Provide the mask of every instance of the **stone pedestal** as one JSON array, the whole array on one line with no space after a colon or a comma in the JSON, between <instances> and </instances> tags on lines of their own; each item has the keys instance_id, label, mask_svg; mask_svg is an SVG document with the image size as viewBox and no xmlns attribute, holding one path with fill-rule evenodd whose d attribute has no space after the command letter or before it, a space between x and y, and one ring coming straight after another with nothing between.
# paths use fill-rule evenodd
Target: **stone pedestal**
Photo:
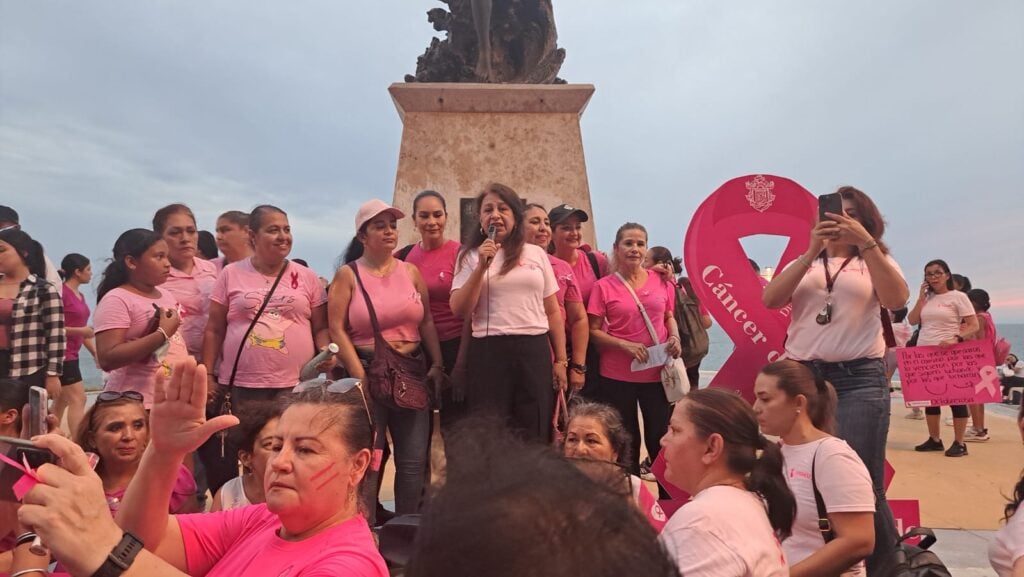
<instances>
[{"instance_id":1,"label":"stone pedestal","mask_svg":"<svg viewBox=\"0 0 1024 577\"><path fill-rule=\"evenodd\" d=\"M542 204L549 209L563 202L584 210L592 217L584 227L584 240L595 247L594 222L580 130L580 117L594 91L593 85L511 85L456 83L395 83L388 88L404 125L394 192L394 205L411 216L400 221L400 247L419 239L412 225L412 199L421 190L432 189L444 195L448 208L448 237L458 239L479 224L471 202L485 184L494 181L510 186L526 201Z\"/></svg>"}]
</instances>

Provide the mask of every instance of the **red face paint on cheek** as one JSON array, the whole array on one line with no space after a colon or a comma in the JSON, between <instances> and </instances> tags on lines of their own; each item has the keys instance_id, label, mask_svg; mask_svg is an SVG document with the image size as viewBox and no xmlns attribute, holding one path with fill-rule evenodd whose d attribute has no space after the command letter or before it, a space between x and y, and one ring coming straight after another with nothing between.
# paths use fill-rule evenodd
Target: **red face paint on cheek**
<instances>
[{"instance_id":1,"label":"red face paint on cheek","mask_svg":"<svg viewBox=\"0 0 1024 577\"><path fill-rule=\"evenodd\" d=\"M315 487L318 492L330 484L336 479L340 476L340 472L335 471L333 475L332 475L326 479L321 483Z\"/></svg>"},{"instance_id":2,"label":"red face paint on cheek","mask_svg":"<svg viewBox=\"0 0 1024 577\"><path fill-rule=\"evenodd\" d=\"M333 469L335 463L331 463L313 475L310 480L315 481Z\"/></svg>"}]
</instances>

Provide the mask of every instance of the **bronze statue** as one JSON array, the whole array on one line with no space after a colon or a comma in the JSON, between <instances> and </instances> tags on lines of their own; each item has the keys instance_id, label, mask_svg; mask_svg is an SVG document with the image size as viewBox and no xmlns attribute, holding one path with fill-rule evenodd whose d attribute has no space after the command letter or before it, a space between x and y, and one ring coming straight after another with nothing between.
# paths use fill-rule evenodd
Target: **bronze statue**
<instances>
[{"instance_id":1,"label":"bronze statue","mask_svg":"<svg viewBox=\"0 0 1024 577\"><path fill-rule=\"evenodd\" d=\"M448 32L445 40L434 38L424 54L418 58L416 74L405 76L406 82L473 82L539 84L564 83L557 75L565 56L565 50L557 47L557 38L551 0L442 0L450 9L436 8L428 11L428 19L437 31Z\"/></svg>"}]
</instances>

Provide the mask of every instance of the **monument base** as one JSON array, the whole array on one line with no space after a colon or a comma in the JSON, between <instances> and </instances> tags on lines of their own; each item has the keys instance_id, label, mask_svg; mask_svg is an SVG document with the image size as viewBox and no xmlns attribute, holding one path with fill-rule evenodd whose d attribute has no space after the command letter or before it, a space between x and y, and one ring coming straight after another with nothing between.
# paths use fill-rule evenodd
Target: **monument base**
<instances>
[{"instance_id":1,"label":"monument base","mask_svg":"<svg viewBox=\"0 0 1024 577\"><path fill-rule=\"evenodd\" d=\"M584 229L584 241L595 247L594 224L580 130L580 117L594 91L593 85L513 85L457 83L395 83L388 88L404 125L393 199L394 205L411 216L413 197L422 190L435 190L445 197L448 208L448 237L462 239L479 224L473 209L473 199L488 182L499 182L513 188L524 200L550 208L563 203L585 210L592 219ZM418 237L410 218L399 222L400 246L416 241Z\"/></svg>"}]
</instances>

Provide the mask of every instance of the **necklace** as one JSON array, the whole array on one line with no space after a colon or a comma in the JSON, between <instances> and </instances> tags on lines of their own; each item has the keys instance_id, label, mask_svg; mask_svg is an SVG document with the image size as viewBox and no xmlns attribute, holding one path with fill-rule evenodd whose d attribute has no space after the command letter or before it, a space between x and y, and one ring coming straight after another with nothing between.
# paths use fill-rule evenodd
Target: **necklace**
<instances>
[{"instance_id":1,"label":"necklace","mask_svg":"<svg viewBox=\"0 0 1024 577\"><path fill-rule=\"evenodd\" d=\"M368 273L376 277L384 277L388 275L394 267L398 259L392 258L382 267L376 268L371 268L364 257L362 264Z\"/></svg>"},{"instance_id":2,"label":"necklace","mask_svg":"<svg viewBox=\"0 0 1024 577\"><path fill-rule=\"evenodd\" d=\"M260 269L256 264L253 256L249 257L250 265L264 278L265 286L269 286L277 277L281 271L281 267L287 266L287 262L283 261L279 267L269 274Z\"/></svg>"}]
</instances>

